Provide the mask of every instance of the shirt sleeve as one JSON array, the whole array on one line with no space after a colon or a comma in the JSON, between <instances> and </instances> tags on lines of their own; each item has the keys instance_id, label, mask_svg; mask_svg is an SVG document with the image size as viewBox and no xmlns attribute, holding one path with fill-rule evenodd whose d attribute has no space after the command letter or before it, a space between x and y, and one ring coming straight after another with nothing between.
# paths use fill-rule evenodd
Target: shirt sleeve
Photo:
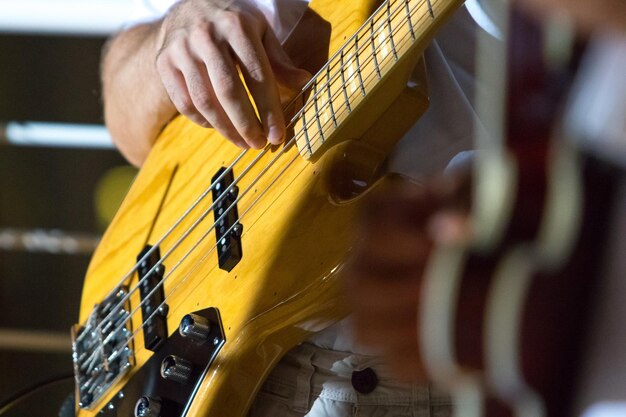
<instances>
[{"instance_id":1,"label":"shirt sleeve","mask_svg":"<svg viewBox=\"0 0 626 417\"><path fill-rule=\"evenodd\" d=\"M287 37L296 25L298 21L308 6L309 0L247 0L256 4L264 14L269 24L272 28L280 41L283 42Z\"/></svg>"},{"instance_id":2,"label":"shirt sleeve","mask_svg":"<svg viewBox=\"0 0 626 417\"><path fill-rule=\"evenodd\" d=\"M626 168L626 76L626 37L618 32L595 33L590 41L570 97L569 108L566 109L565 126L567 135L585 149Z\"/></svg>"},{"instance_id":3,"label":"shirt sleeve","mask_svg":"<svg viewBox=\"0 0 626 417\"><path fill-rule=\"evenodd\" d=\"M156 19L161 17L171 6L177 2L177 0L133 0L134 6L134 12L127 23L132 24Z\"/></svg>"}]
</instances>

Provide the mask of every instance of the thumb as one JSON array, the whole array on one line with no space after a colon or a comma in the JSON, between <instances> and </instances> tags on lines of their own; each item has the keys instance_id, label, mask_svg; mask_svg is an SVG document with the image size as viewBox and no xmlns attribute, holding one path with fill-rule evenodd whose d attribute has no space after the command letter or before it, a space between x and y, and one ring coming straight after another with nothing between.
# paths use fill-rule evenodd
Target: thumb
<instances>
[{"instance_id":1,"label":"thumb","mask_svg":"<svg viewBox=\"0 0 626 417\"><path fill-rule=\"evenodd\" d=\"M311 74L307 71L296 67L287 54L271 29L267 29L263 40L265 49L276 80L280 87L284 87L293 91L298 91L302 89L311 78Z\"/></svg>"}]
</instances>

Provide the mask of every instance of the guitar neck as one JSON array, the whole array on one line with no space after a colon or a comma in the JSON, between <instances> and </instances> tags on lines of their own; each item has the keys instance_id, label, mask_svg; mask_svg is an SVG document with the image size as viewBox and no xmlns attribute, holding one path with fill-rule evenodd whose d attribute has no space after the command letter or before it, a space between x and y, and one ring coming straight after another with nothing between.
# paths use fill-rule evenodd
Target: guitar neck
<instances>
[{"instance_id":1,"label":"guitar neck","mask_svg":"<svg viewBox=\"0 0 626 417\"><path fill-rule=\"evenodd\" d=\"M364 102L372 99L379 90L386 90L391 79L397 79L397 73L404 69L402 63L420 54L432 38L435 32L452 12L463 2L459 0L386 0L376 11L344 45L327 62L309 84L310 96L295 125L295 138L301 155L307 159L314 159L318 157L326 143L330 142L354 114L358 112Z\"/></svg>"}]
</instances>

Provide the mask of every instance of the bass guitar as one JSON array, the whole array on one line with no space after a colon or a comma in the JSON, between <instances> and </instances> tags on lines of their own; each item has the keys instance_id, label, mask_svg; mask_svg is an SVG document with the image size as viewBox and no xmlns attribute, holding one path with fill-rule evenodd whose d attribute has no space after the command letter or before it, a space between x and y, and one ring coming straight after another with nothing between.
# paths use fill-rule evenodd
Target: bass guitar
<instances>
[{"instance_id":1,"label":"bass guitar","mask_svg":"<svg viewBox=\"0 0 626 417\"><path fill-rule=\"evenodd\" d=\"M407 88L407 80L434 33L463 1L459 0L356 0L339 4L335 0L314 0L285 46L297 64L315 74L312 80L284 110L291 117L287 142L258 151L238 149L213 131L201 128L180 116L163 131L91 260L84 284L78 325L73 328L73 358L75 374L77 416L244 416L269 370L289 349L345 315L338 278L352 242L351 224L362 195L374 185L387 152L424 111L428 101L424 82Z\"/></svg>"}]
</instances>

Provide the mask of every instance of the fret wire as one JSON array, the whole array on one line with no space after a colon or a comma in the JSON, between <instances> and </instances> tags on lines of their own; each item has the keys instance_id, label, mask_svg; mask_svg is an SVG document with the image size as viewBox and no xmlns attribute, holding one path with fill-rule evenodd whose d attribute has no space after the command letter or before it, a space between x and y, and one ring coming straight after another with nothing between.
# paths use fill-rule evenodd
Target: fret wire
<instances>
[{"instance_id":1,"label":"fret wire","mask_svg":"<svg viewBox=\"0 0 626 417\"><path fill-rule=\"evenodd\" d=\"M311 145L308 132L306 118L306 111L302 111L302 124L303 126L301 131L303 132L306 145L311 156L313 155L313 151Z\"/></svg>"},{"instance_id":2,"label":"fret wire","mask_svg":"<svg viewBox=\"0 0 626 417\"><path fill-rule=\"evenodd\" d=\"M342 85L341 87L343 91L344 99L348 113L352 112L351 111L351 108L347 92L345 79L344 66L344 51L342 48L340 55L340 69Z\"/></svg>"},{"instance_id":3,"label":"fret wire","mask_svg":"<svg viewBox=\"0 0 626 417\"><path fill-rule=\"evenodd\" d=\"M345 78L343 72L344 68L343 63L343 48L341 52L342 56L341 62L342 62L341 68L341 72L342 80L344 80L344 95L346 99L346 104L349 112L351 111L345 88ZM303 129L306 139L309 150L311 150L311 148L307 130L307 125L304 111L302 111ZM328 64L331 62L326 64L327 72L329 72L330 68ZM332 100L328 102L331 106L331 111L332 109ZM116 286L116 288L120 288L121 283ZM336 123L336 119L333 117L334 122ZM333 110L332 112L335 117L335 113ZM329 89L329 96L330 94L330 87ZM329 78L329 84L330 82L330 76ZM148 256L148 254L145 255Z\"/></svg>"},{"instance_id":4,"label":"fret wire","mask_svg":"<svg viewBox=\"0 0 626 417\"><path fill-rule=\"evenodd\" d=\"M345 76L346 62L344 57L346 52L353 48L353 44L350 44L340 50L337 58L337 54L326 64L326 70L329 78L326 87L330 90L330 84L332 80L330 76L330 67L333 59L339 58L339 71L334 75L340 75L342 84L342 90L345 104L348 114L352 112L351 102L348 96ZM393 39L393 32L390 32L390 39L395 60L397 60L397 50L395 41ZM391 19L390 1L387 4L388 28L392 31ZM398 7L394 9L393 16L398 17L402 8L402 4L398 2ZM328 101L334 116L333 123L336 123L336 117L337 113L332 109L333 103L332 99ZM373 49L373 54L368 58L378 61L377 57L375 53L375 49ZM311 104L310 101L305 107L310 110L316 103ZM370 28L374 26L374 21L373 17L370 21ZM357 31L353 37L356 38L361 31ZM308 132L301 132L305 134L305 140L307 140ZM311 126L308 121L306 124L309 128ZM382 18L382 13L378 14L379 18ZM384 22L381 22L381 30L383 26ZM372 42L374 45L374 38L372 38ZM413 10L417 10L417 5ZM320 94L317 91L315 95ZM329 90L329 96L331 94Z\"/></svg>"},{"instance_id":5,"label":"fret wire","mask_svg":"<svg viewBox=\"0 0 626 417\"><path fill-rule=\"evenodd\" d=\"M343 60L343 48L341 51L341 75L343 86L343 91L345 99L348 112L351 112L351 109L347 95L347 92L345 88L345 80ZM311 143L309 139L307 128L308 123L306 121L305 111L301 111L302 116L303 126L302 132L304 133L306 142L310 153L312 153ZM336 115L332 107L332 100L330 100L329 104L331 107L331 112L333 116L333 120L336 125ZM330 77L329 75L328 88L329 96L331 96L330 87ZM328 62L326 66L327 72L331 71ZM370 19L370 21L373 25L373 19ZM119 288L121 284L118 284L116 288ZM376 57L374 53L374 58L376 61ZM317 101L315 104L317 105Z\"/></svg>"},{"instance_id":6,"label":"fret wire","mask_svg":"<svg viewBox=\"0 0 626 417\"><path fill-rule=\"evenodd\" d=\"M346 48L344 47L333 56L325 66L328 77L327 88L330 89L330 83L334 80L336 76L340 76L342 83L342 87L344 99L349 114L351 111L350 101L347 97L347 94L345 80L345 64L343 56L344 56ZM374 32L376 23L381 23L381 30L384 23L379 21L382 20L382 9L385 5L382 5L378 13L373 15L370 19L370 26L372 49L372 54L369 58L374 59L375 68L377 72L377 76L382 77L381 65L376 53ZM330 74L331 64L335 64L337 60L339 58L340 69L331 76ZM398 16L402 7L400 4L393 12L394 16ZM420 3L418 3L415 7L411 6L413 10L409 13L412 14L417 10ZM390 2L387 2L387 14L389 17L390 9ZM310 102L305 105L309 110L312 106ZM333 110L335 117L332 122L336 122L336 118L337 112ZM359 31L352 36L355 37L361 31ZM429 0L423 0L422 3ZM347 46L351 48L352 44ZM331 99L329 103L334 102ZM394 49L394 54L397 52ZM392 37L391 41L394 42Z\"/></svg>"},{"instance_id":7,"label":"fret wire","mask_svg":"<svg viewBox=\"0 0 626 417\"><path fill-rule=\"evenodd\" d=\"M366 92L365 87L362 76L359 57L358 42L358 32L357 35L355 39L355 59L357 70L357 74L359 81L363 97L367 96L366 95Z\"/></svg>"},{"instance_id":8,"label":"fret wire","mask_svg":"<svg viewBox=\"0 0 626 417\"><path fill-rule=\"evenodd\" d=\"M372 18L370 21L370 36L371 42L372 54L375 70L377 74L378 79L382 78L380 69L376 52L375 40L374 25L374 21Z\"/></svg>"},{"instance_id":9,"label":"fret wire","mask_svg":"<svg viewBox=\"0 0 626 417\"><path fill-rule=\"evenodd\" d=\"M136 331L130 338L129 340L132 340L136 334ZM293 138L289 141L292 142L296 140L296 139L295 135L294 138ZM293 123L295 119L291 119L293 120L289 123L291 124ZM136 289L131 290L131 292L135 290L136 290L137 287L134 288ZM159 262L163 262L165 260L163 259ZM100 329L101 323L98 325ZM168 277L164 277L163 280L164 280ZM142 328L144 324L145 326L145 321L142 326L141 326ZM93 355L93 353L97 353L96 352L92 352L92 357ZM165 254L167 255L163 258L167 257L168 254ZM111 323L110 320L107 322ZM172 272L174 271L170 271L170 273ZM306 123L305 126L306 128ZM126 322L128 321L127 319ZM330 80L329 81L330 83ZM156 265L155 266L156 268ZM132 314L131 315L132 317Z\"/></svg>"},{"instance_id":10,"label":"fret wire","mask_svg":"<svg viewBox=\"0 0 626 417\"><path fill-rule=\"evenodd\" d=\"M390 0L387 4L387 16L388 16L387 20L389 31L389 38L393 54L396 61L398 60L398 57L396 48L395 43L393 37L393 32L391 22L392 19L391 14L391 3Z\"/></svg>"},{"instance_id":11,"label":"fret wire","mask_svg":"<svg viewBox=\"0 0 626 417\"><path fill-rule=\"evenodd\" d=\"M315 112L315 116L314 116L317 122L318 128L319 131L321 144L323 144L325 141L324 135L320 119L320 116L318 102L317 83L317 79L315 79L313 85L313 92L314 92L313 96Z\"/></svg>"},{"instance_id":12,"label":"fret wire","mask_svg":"<svg viewBox=\"0 0 626 417\"><path fill-rule=\"evenodd\" d=\"M433 9L431 2L431 0L426 0L428 7L429 13L431 17L432 18L434 19L435 17Z\"/></svg>"},{"instance_id":13,"label":"fret wire","mask_svg":"<svg viewBox=\"0 0 626 417\"><path fill-rule=\"evenodd\" d=\"M126 341L128 342L133 339L136 334L136 332ZM296 135L289 141L291 142L295 141L297 139L297 135ZM296 119L292 119L292 120L290 123L290 124L294 122ZM163 278L163 282L167 277L167 276ZM163 259L159 262L162 262L166 259ZM145 326L145 321L142 326L141 326L142 328L144 324ZM170 272L169 276L173 271L170 271ZM93 353L92 351L92 357L94 352ZM137 288L136 286L135 289ZM149 294L148 297L150 296ZM131 316L132 318L132 313ZM127 319L126 322L128 321ZM274 162L273 160L272 162ZM165 257L167 257L166 255ZM330 80L329 81L330 83ZM302 133L302 130L301 131Z\"/></svg>"},{"instance_id":14,"label":"fret wire","mask_svg":"<svg viewBox=\"0 0 626 417\"><path fill-rule=\"evenodd\" d=\"M331 89L331 85L330 66L326 65L326 75L327 79L326 88L328 95L328 104L330 108L331 115L335 129L338 125L334 109L333 100Z\"/></svg>"},{"instance_id":15,"label":"fret wire","mask_svg":"<svg viewBox=\"0 0 626 417\"><path fill-rule=\"evenodd\" d=\"M412 39L415 40L416 38L410 12L409 5L409 0L404 0L406 13L407 15L407 19Z\"/></svg>"}]
</instances>

